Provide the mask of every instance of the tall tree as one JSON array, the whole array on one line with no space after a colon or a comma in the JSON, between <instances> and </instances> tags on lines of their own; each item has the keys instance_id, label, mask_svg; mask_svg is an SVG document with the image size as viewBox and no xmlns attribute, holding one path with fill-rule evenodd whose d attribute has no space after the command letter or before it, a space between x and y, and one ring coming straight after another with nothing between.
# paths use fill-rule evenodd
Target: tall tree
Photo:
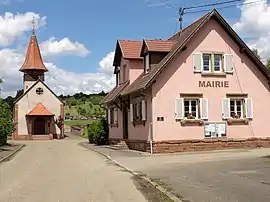
<instances>
[{"instance_id":1,"label":"tall tree","mask_svg":"<svg viewBox=\"0 0 270 202\"><path fill-rule=\"evenodd\" d=\"M270 69L270 58L268 58L266 62L266 66L269 71Z\"/></svg>"},{"instance_id":2,"label":"tall tree","mask_svg":"<svg viewBox=\"0 0 270 202\"><path fill-rule=\"evenodd\" d=\"M252 51L258 58L259 59L261 60L261 57L259 56L258 49L253 48Z\"/></svg>"}]
</instances>

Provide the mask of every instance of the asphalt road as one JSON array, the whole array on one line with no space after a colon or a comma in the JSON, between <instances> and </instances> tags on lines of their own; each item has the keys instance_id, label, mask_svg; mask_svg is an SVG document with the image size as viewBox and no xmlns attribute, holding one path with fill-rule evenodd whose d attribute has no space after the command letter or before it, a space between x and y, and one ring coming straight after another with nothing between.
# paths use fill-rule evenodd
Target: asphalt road
<instances>
[{"instance_id":1,"label":"asphalt road","mask_svg":"<svg viewBox=\"0 0 270 202\"><path fill-rule=\"evenodd\" d=\"M80 138L71 138L67 140L40 141L26 142L27 146L21 151L11 160L0 165L0 201L4 202L96 202L125 202L130 201L141 202L148 201L140 189L140 184L135 183L130 173L125 172L115 165L111 164L103 157L78 145Z\"/></svg>"}]
</instances>

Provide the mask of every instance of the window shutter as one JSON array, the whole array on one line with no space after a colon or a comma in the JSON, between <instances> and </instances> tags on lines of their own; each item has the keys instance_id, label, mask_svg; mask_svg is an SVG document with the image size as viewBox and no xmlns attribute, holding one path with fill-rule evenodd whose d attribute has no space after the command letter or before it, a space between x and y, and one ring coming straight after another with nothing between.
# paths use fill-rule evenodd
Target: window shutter
<instances>
[{"instance_id":1,"label":"window shutter","mask_svg":"<svg viewBox=\"0 0 270 202\"><path fill-rule=\"evenodd\" d=\"M116 107L114 110L114 123L117 123L118 121L118 109Z\"/></svg>"},{"instance_id":2,"label":"window shutter","mask_svg":"<svg viewBox=\"0 0 270 202\"><path fill-rule=\"evenodd\" d=\"M224 72L228 73L232 73L234 69L233 59L233 55L231 54L224 54Z\"/></svg>"},{"instance_id":3,"label":"window shutter","mask_svg":"<svg viewBox=\"0 0 270 202\"><path fill-rule=\"evenodd\" d=\"M194 53L193 58L193 64L194 72L202 72L202 68L203 64L202 55L201 53Z\"/></svg>"},{"instance_id":4,"label":"window shutter","mask_svg":"<svg viewBox=\"0 0 270 202\"><path fill-rule=\"evenodd\" d=\"M208 99L206 98L201 98L200 101L200 118L203 119L208 119Z\"/></svg>"},{"instance_id":5,"label":"window shutter","mask_svg":"<svg viewBox=\"0 0 270 202\"><path fill-rule=\"evenodd\" d=\"M224 98L222 101L222 118L225 119L231 118L230 117L230 98Z\"/></svg>"},{"instance_id":6,"label":"window shutter","mask_svg":"<svg viewBox=\"0 0 270 202\"><path fill-rule=\"evenodd\" d=\"M133 104L130 104L130 121L133 122Z\"/></svg>"},{"instance_id":7,"label":"window shutter","mask_svg":"<svg viewBox=\"0 0 270 202\"><path fill-rule=\"evenodd\" d=\"M175 118L178 119L183 119L184 117L184 99L182 98L177 98L175 101Z\"/></svg>"},{"instance_id":8,"label":"window shutter","mask_svg":"<svg viewBox=\"0 0 270 202\"><path fill-rule=\"evenodd\" d=\"M142 100L142 104L141 102L142 106L141 108L142 112L142 121L145 121L146 119L146 104L145 100Z\"/></svg>"},{"instance_id":9,"label":"window shutter","mask_svg":"<svg viewBox=\"0 0 270 202\"><path fill-rule=\"evenodd\" d=\"M246 118L251 119L253 118L253 107L252 98L245 98L245 112Z\"/></svg>"},{"instance_id":10,"label":"window shutter","mask_svg":"<svg viewBox=\"0 0 270 202\"><path fill-rule=\"evenodd\" d=\"M111 124L110 109L110 107L107 111L108 117L108 124Z\"/></svg>"}]
</instances>

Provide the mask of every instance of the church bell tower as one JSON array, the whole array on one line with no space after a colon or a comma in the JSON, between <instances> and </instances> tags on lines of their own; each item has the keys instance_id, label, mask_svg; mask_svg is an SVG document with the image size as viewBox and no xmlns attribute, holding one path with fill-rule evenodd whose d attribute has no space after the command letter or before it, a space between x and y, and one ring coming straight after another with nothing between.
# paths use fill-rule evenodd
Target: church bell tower
<instances>
[{"instance_id":1,"label":"church bell tower","mask_svg":"<svg viewBox=\"0 0 270 202\"><path fill-rule=\"evenodd\" d=\"M48 70L44 64L41 55L36 35L35 36L34 18L33 20L33 26L32 33L28 47L25 60L22 66L19 71L23 72L24 74L23 78L24 88L24 92L28 89L39 79L43 81L44 81L44 73L49 71Z\"/></svg>"}]
</instances>

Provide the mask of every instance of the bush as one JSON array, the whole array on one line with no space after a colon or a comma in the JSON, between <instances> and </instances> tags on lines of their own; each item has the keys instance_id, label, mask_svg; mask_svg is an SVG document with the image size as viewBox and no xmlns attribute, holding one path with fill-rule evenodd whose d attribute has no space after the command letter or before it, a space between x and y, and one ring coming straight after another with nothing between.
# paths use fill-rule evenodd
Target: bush
<instances>
[{"instance_id":1,"label":"bush","mask_svg":"<svg viewBox=\"0 0 270 202\"><path fill-rule=\"evenodd\" d=\"M0 98L0 146L6 144L7 142L8 136L9 136L14 132L15 128L15 124L13 123L11 110L9 105L6 103L4 103Z\"/></svg>"},{"instance_id":2,"label":"bush","mask_svg":"<svg viewBox=\"0 0 270 202\"><path fill-rule=\"evenodd\" d=\"M89 124L88 131L88 137L89 143L93 143L97 145L103 145L108 144L108 125L106 120L104 119L100 119L102 120L94 120Z\"/></svg>"}]
</instances>

